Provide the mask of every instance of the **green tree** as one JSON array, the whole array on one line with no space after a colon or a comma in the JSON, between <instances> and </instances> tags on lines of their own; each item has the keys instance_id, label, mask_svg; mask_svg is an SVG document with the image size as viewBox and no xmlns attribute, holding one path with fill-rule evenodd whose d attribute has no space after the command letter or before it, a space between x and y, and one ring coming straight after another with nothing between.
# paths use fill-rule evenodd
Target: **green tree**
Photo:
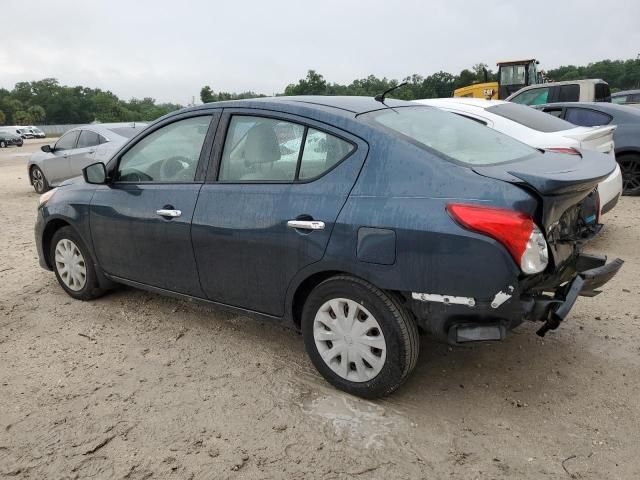
<instances>
[{"instance_id":1,"label":"green tree","mask_svg":"<svg viewBox=\"0 0 640 480\"><path fill-rule=\"evenodd\" d=\"M39 105L32 105L28 108L27 113L31 116L32 120L34 123L38 123L43 122L46 116L46 112L45 112L44 108Z\"/></svg>"},{"instance_id":2,"label":"green tree","mask_svg":"<svg viewBox=\"0 0 640 480\"><path fill-rule=\"evenodd\" d=\"M0 110L0 125L4 125L6 122L6 116L2 110Z\"/></svg>"},{"instance_id":3,"label":"green tree","mask_svg":"<svg viewBox=\"0 0 640 480\"><path fill-rule=\"evenodd\" d=\"M201 101L204 103L209 103L215 101L214 93L210 86L206 85L201 89L200 94Z\"/></svg>"},{"instance_id":4,"label":"green tree","mask_svg":"<svg viewBox=\"0 0 640 480\"><path fill-rule=\"evenodd\" d=\"M284 94L287 95L327 95L327 83L323 76L314 70L309 70L305 79L299 80L297 84L291 84L286 87Z\"/></svg>"},{"instance_id":5,"label":"green tree","mask_svg":"<svg viewBox=\"0 0 640 480\"><path fill-rule=\"evenodd\" d=\"M32 118L28 112L22 110L15 112L13 115L13 123L17 125L28 125L32 123L34 123L33 122Z\"/></svg>"}]
</instances>

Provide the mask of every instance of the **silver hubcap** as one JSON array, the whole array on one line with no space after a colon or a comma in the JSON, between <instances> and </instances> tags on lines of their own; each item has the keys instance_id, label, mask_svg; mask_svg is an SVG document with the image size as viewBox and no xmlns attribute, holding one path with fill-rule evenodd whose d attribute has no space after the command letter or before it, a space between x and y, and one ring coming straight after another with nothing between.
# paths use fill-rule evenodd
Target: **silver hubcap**
<instances>
[{"instance_id":1,"label":"silver hubcap","mask_svg":"<svg viewBox=\"0 0 640 480\"><path fill-rule=\"evenodd\" d=\"M386 343L380 325L371 313L361 305L351 299L337 298L325 302L316 313L313 326L313 332L316 346L324 362L339 376L352 382L363 382L371 380L379 374L385 364L386 354Z\"/></svg>"},{"instance_id":2,"label":"silver hubcap","mask_svg":"<svg viewBox=\"0 0 640 480\"><path fill-rule=\"evenodd\" d=\"M85 261L80 251L75 243L68 239L61 239L57 244L55 250L55 260L56 268L61 279L68 288L74 291L79 291L85 286L87 273Z\"/></svg>"},{"instance_id":3,"label":"silver hubcap","mask_svg":"<svg viewBox=\"0 0 640 480\"><path fill-rule=\"evenodd\" d=\"M36 190L39 191L43 190L44 186L44 178L42 173L38 168L34 168L32 172L32 176L33 184Z\"/></svg>"}]
</instances>

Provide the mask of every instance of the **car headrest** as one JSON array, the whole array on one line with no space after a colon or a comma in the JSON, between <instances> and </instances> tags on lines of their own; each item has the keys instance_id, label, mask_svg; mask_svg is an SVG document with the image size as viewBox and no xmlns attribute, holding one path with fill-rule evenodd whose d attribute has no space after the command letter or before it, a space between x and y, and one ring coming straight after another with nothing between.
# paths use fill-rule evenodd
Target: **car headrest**
<instances>
[{"instance_id":1,"label":"car headrest","mask_svg":"<svg viewBox=\"0 0 640 480\"><path fill-rule=\"evenodd\" d=\"M281 154L276 135L272 126L266 123L259 123L252 127L247 134L244 150L244 159L247 166L266 163L272 163L280 159Z\"/></svg>"}]
</instances>

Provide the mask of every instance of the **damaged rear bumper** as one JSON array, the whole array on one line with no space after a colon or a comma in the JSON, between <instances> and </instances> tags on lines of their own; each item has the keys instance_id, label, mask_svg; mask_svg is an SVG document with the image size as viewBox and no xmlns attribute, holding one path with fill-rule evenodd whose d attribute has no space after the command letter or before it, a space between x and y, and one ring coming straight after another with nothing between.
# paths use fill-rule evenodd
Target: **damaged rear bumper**
<instances>
[{"instance_id":1,"label":"damaged rear bumper","mask_svg":"<svg viewBox=\"0 0 640 480\"><path fill-rule=\"evenodd\" d=\"M547 331L556 329L567 316L579 296L594 296L600 293L598 289L614 277L624 263L620 258L607 263L606 257L584 254L578 254L558 272L525 279L519 285L509 286L490 299L483 300L470 297L460 297L419 293L412 293L410 304L421 328L452 345L474 341L501 340L505 338L507 332L526 320L544 322L537 335L544 336Z\"/></svg>"},{"instance_id":2,"label":"damaged rear bumper","mask_svg":"<svg viewBox=\"0 0 640 480\"><path fill-rule=\"evenodd\" d=\"M585 270L579 270L575 278L570 282L560 288L552 298L535 299L531 314L532 320L539 320L544 322L543 326L536 332L540 336L544 336L547 331L556 329L566 317L579 296L592 297L602 292L596 289L601 287L614 277L623 265L624 261L618 258L606 264L606 257L601 257L581 255L577 263L578 268L586 264L590 267Z\"/></svg>"}]
</instances>

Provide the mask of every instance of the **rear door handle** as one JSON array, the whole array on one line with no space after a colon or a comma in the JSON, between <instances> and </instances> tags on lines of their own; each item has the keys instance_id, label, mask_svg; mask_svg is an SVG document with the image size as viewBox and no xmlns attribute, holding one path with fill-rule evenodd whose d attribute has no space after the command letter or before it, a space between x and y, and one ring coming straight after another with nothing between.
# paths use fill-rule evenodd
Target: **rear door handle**
<instances>
[{"instance_id":1,"label":"rear door handle","mask_svg":"<svg viewBox=\"0 0 640 480\"><path fill-rule=\"evenodd\" d=\"M325 226L325 222L314 220L307 221L303 220L290 220L286 223L289 228L309 230L324 230Z\"/></svg>"},{"instance_id":2,"label":"rear door handle","mask_svg":"<svg viewBox=\"0 0 640 480\"><path fill-rule=\"evenodd\" d=\"M172 209L160 209L156 211L156 214L163 217L169 217L173 218L181 216L181 212L180 210Z\"/></svg>"}]
</instances>

